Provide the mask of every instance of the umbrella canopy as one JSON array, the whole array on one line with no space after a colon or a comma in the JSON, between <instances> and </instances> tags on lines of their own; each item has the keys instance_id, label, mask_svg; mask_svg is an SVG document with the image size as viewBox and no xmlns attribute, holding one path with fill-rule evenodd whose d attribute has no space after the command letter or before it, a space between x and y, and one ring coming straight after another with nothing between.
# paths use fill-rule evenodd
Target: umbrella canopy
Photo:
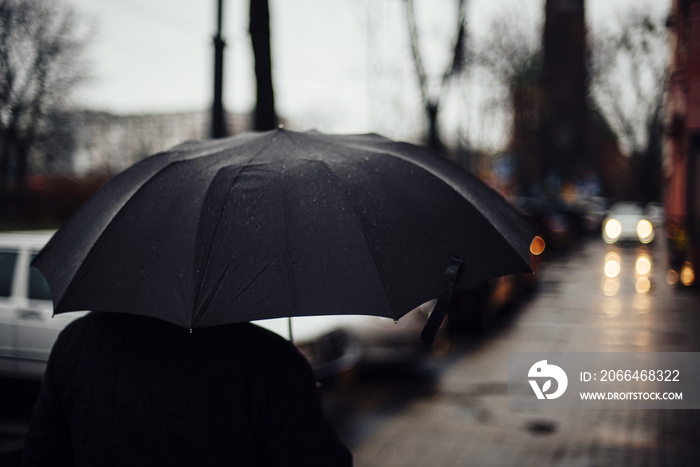
<instances>
[{"instance_id":1,"label":"umbrella canopy","mask_svg":"<svg viewBox=\"0 0 700 467\"><path fill-rule=\"evenodd\" d=\"M143 160L114 177L92 197L61 227L32 263L45 275L52 293L56 313L78 310L112 311L153 316L189 329L275 317L332 314L372 314L396 319L444 292L445 272L454 256L465 263L451 279L458 288L505 274L530 271L530 243L536 234L534 226L491 189L457 166L423 148L373 135L327 135L314 132L300 133L280 129L202 142L189 142Z\"/></svg>"}]
</instances>

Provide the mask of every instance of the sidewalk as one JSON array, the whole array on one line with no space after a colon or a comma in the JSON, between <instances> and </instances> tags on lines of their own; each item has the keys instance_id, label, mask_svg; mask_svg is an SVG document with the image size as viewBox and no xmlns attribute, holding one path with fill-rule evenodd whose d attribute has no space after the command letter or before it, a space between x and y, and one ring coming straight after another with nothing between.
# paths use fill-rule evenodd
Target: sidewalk
<instances>
[{"instance_id":1,"label":"sidewalk","mask_svg":"<svg viewBox=\"0 0 700 467\"><path fill-rule=\"evenodd\" d=\"M482 342L479 348L461 352L456 360L441 373L433 394L410 402L401 412L384 421L353 449L356 466L545 466L700 466L700 413L692 410L613 410L511 411L508 406L508 352L653 352L666 351L683 352L700 350L700 301L697 296L672 290L666 283L661 252L650 251L657 266L652 275L653 290L648 294L640 294L634 291L634 273L620 275L619 293L603 292L601 285L605 247L592 241L571 258L550 264L541 275L541 291L520 309L509 326ZM619 250L624 266L634 261L633 251Z\"/></svg>"}]
</instances>

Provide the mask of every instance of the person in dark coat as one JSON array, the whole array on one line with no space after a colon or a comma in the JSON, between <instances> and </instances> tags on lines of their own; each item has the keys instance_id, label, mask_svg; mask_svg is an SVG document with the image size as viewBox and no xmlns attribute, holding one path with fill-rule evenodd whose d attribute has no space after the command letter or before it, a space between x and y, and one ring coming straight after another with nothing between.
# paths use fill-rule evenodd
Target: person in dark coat
<instances>
[{"instance_id":1,"label":"person in dark coat","mask_svg":"<svg viewBox=\"0 0 700 467\"><path fill-rule=\"evenodd\" d=\"M325 419L310 365L291 343L269 331L249 323L227 325L189 331L157 319L127 314L93 312L71 323L61 334L53 347L25 442L23 466L53 466L310 466L339 467L352 465L351 453L340 441Z\"/></svg>"}]
</instances>

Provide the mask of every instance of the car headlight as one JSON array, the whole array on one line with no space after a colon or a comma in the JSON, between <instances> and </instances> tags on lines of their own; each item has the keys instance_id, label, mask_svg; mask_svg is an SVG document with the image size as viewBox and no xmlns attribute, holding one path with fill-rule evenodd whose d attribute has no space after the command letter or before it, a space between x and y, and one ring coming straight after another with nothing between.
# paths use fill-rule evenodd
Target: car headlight
<instances>
[{"instance_id":1,"label":"car headlight","mask_svg":"<svg viewBox=\"0 0 700 467\"><path fill-rule=\"evenodd\" d=\"M654 233L652 223L645 219L641 219L637 224L637 228L636 228L639 239L642 243L650 243L654 237Z\"/></svg>"},{"instance_id":2,"label":"car headlight","mask_svg":"<svg viewBox=\"0 0 700 467\"><path fill-rule=\"evenodd\" d=\"M606 221L604 228L604 238L607 243L614 243L620 237L622 230L622 224L616 219L610 219Z\"/></svg>"}]
</instances>

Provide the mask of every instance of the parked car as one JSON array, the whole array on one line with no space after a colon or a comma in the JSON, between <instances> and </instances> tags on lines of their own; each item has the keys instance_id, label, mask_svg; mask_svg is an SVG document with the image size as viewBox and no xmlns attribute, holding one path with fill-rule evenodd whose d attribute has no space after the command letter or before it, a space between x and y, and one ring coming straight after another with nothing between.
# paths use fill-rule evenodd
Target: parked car
<instances>
[{"instance_id":1,"label":"parked car","mask_svg":"<svg viewBox=\"0 0 700 467\"><path fill-rule=\"evenodd\" d=\"M479 283L468 289L455 291L448 316L448 328L451 333L459 335L464 334L474 336L483 334L496 325L499 319L507 308L515 305L533 292L538 286L538 274L522 273L503 276ZM537 259L533 259L533 270L538 271Z\"/></svg>"},{"instance_id":2,"label":"parked car","mask_svg":"<svg viewBox=\"0 0 700 467\"><path fill-rule=\"evenodd\" d=\"M545 242L549 251L565 250L573 244L577 238L585 230L583 216L578 209L560 202L549 201L543 198L533 197L516 197L511 199L512 204L522 213L532 220L540 229L541 235Z\"/></svg>"},{"instance_id":3,"label":"parked car","mask_svg":"<svg viewBox=\"0 0 700 467\"><path fill-rule=\"evenodd\" d=\"M619 202L612 205L608 211L602 227L602 233L604 241L610 244L618 242L639 242L645 244L651 243L654 239L655 235L653 223L645 216L644 210L638 203L628 202Z\"/></svg>"},{"instance_id":4,"label":"parked car","mask_svg":"<svg viewBox=\"0 0 700 467\"><path fill-rule=\"evenodd\" d=\"M661 203L655 202L651 202L646 205L645 212L645 217L651 222L653 227L658 230L663 228L665 223L665 206Z\"/></svg>"},{"instance_id":5,"label":"parked car","mask_svg":"<svg viewBox=\"0 0 700 467\"><path fill-rule=\"evenodd\" d=\"M52 346L61 330L73 320L88 313L84 311L58 314L54 316L49 288L43 276L29 264L33 258L49 239L53 232L41 232L0 233L0 376L19 379L41 380ZM408 314L396 323L390 319L364 315L295 317L291 319L293 342L310 362L317 378L324 379L340 374L355 367L361 362L393 361L413 358L426 350L426 346L420 341L420 333L432 307L426 305ZM289 318L254 322L289 339Z\"/></svg>"},{"instance_id":6,"label":"parked car","mask_svg":"<svg viewBox=\"0 0 700 467\"><path fill-rule=\"evenodd\" d=\"M597 235L600 230L605 219L606 209L608 202L605 198L599 197L590 197L579 202L582 214L584 228L586 234L593 234Z\"/></svg>"},{"instance_id":7,"label":"parked car","mask_svg":"<svg viewBox=\"0 0 700 467\"><path fill-rule=\"evenodd\" d=\"M44 278L36 269L30 268L30 262L51 236L52 232L19 232L0 234L0 376L22 379L41 380L51 348L59 333L69 323L86 312L74 312L53 316L53 308L48 286Z\"/></svg>"},{"instance_id":8,"label":"parked car","mask_svg":"<svg viewBox=\"0 0 700 467\"><path fill-rule=\"evenodd\" d=\"M421 332L435 303L431 301L413 310L397 321L383 317L364 315L334 315L295 317L291 318L291 339L314 368L316 376L320 379L331 377L360 366L405 363L414 361L431 353L432 349L420 340ZM254 323L273 331L286 338L290 338L290 318L278 318L276 319L254 321ZM439 334L437 340L443 335Z\"/></svg>"},{"instance_id":9,"label":"parked car","mask_svg":"<svg viewBox=\"0 0 700 467\"><path fill-rule=\"evenodd\" d=\"M359 344L353 335L349 333L329 316L281 318L253 321L257 325L272 331L287 339L291 340L310 363L317 379L325 379L339 375L356 367L360 359L360 351Z\"/></svg>"},{"instance_id":10,"label":"parked car","mask_svg":"<svg viewBox=\"0 0 700 467\"><path fill-rule=\"evenodd\" d=\"M448 313L447 329L452 334L473 336L483 334L493 327L506 309L516 304L534 291L538 286L541 257L545 247L556 249L564 248L572 242L576 235L574 226L580 223L573 212L567 211L554 203L550 203L541 198L519 197L511 200L514 206L539 226L544 238L539 237L542 249L538 251L531 250L531 273L512 274L498 277L475 284L468 288L455 290Z\"/></svg>"}]
</instances>

